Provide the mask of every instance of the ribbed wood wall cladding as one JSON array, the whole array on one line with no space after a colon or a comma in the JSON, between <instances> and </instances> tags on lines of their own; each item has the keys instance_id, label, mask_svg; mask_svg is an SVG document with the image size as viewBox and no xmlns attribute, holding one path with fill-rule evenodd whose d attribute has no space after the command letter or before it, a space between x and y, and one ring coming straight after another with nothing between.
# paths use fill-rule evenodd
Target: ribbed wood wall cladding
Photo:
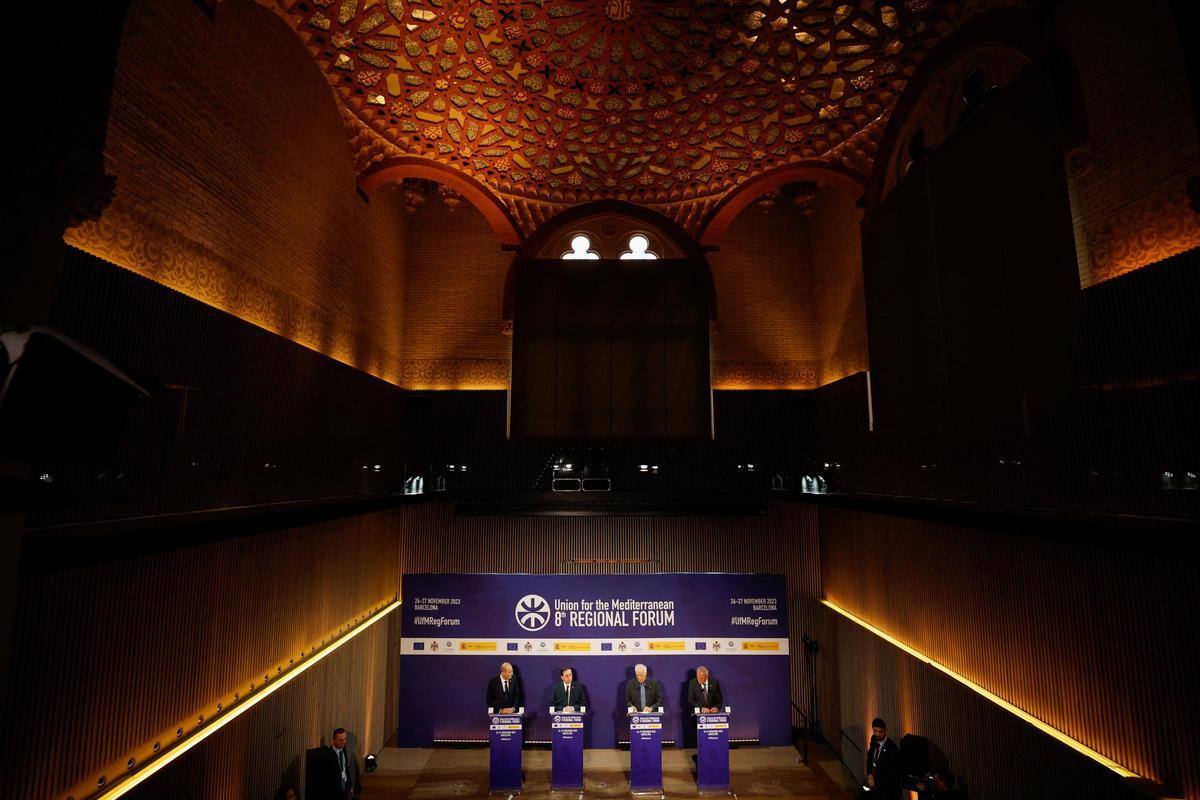
<instances>
[{"instance_id":1,"label":"ribbed wood wall cladding","mask_svg":"<svg viewBox=\"0 0 1200 800\"><path fill-rule=\"evenodd\" d=\"M396 511L386 511L68 571L26 577L21 587L13 641L12 686L0 741L0 766L8 793L24 798L54 798L98 770L129 756L135 748L201 713L212 715L216 700L247 685L349 621L394 596L398 588ZM369 643L322 668L346 679L307 678L306 701L313 700L303 728L295 727L297 710L260 711L314 747L321 731L336 724L363 726L354 733L374 748L386 738L382 691L387 679L386 620L371 628ZM270 793L265 766L246 764L247 780L255 780L255 797ZM254 753L253 743L218 744L214 747ZM231 767L215 768L214 780L227 778ZM242 797L231 789L207 796ZM273 697L264 702L277 709L283 701ZM218 732L217 741L238 734ZM254 730L239 721L235 730Z\"/></svg>"},{"instance_id":2,"label":"ribbed wood wall cladding","mask_svg":"<svg viewBox=\"0 0 1200 800\"><path fill-rule=\"evenodd\" d=\"M386 691L381 670L387 656L389 622L381 621L200 745L128 795L133 800L266 800L285 784L301 788L305 750L328 742L334 726L347 727L350 751L359 759L381 747L386 737L382 720ZM399 609L391 613L398 631Z\"/></svg>"},{"instance_id":3,"label":"ribbed wood wall cladding","mask_svg":"<svg viewBox=\"0 0 1200 800\"><path fill-rule=\"evenodd\" d=\"M828 599L1081 742L1143 776L1200 797L1200 760L1194 746L1193 682L1200 671L1200 647L1194 634L1200 627L1200 606L1195 599L1197 562L1177 551L1165 533L1157 544L1145 542L1150 533L1130 529L1127 547L1120 549L1094 541L1049 540L879 514L823 507L820 516L823 587ZM896 690L904 701L896 710L918 721L932 707L880 668L868 694ZM841 694L845 698L859 679L843 662ZM958 732L939 743L949 753L957 741ZM861 725L872 715L864 716L842 722ZM843 646L840 658L854 658ZM973 724L967 714L958 723Z\"/></svg>"},{"instance_id":4,"label":"ribbed wood wall cladding","mask_svg":"<svg viewBox=\"0 0 1200 800\"><path fill-rule=\"evenodd\" d=\"M816 624L816 598L820 596L816 508L803 504L771 504L765 516L729 517L504 516L488 517L458 517L447 504L428 504L405 509L400 559L402 573L453 572L483 572L553 574L642 574L660 572L754 572L786 574L787 578L793 699L804 709L808 686L804 675L801 637ZM595 560L608 563L575 563Z\"/></svg>"},{"instance_id":5,"label":"ribbed wood wall cladding","mask_svg":"<svg viewBox=\"0 0 1200 800\"><path fill-rule=\"evenodd\" d=\"M826 610L836 628L840 694L834 699L841 722L843 757L858 779L864 778L866 746L871 734L870 720L881 715L888 723L890 736L897 740L910 731L930 739L931 753L940 752L952 773L965 779L971 800L1042 800L1143 800L1144 796L1129 787L1116 774L1049 737L945 675L834 612ZM826 728L831 740L840 735L833 725Z\"/></svg>"}]
</instances>

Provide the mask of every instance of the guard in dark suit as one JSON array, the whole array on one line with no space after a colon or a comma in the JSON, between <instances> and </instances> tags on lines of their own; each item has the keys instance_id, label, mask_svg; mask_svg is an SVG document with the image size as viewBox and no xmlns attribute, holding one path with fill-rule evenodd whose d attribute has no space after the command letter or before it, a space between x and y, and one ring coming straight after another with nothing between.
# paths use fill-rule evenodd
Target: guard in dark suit
<instances>
[{"instance_id":1,"label":"guard in dark suit","mask_svg":"<svg viewBox=\"0 0 1200 800\"><path fill-rule=\"evenodd\" d=\"M710 677L707 667L699 666L696 670L696 678L690 681L688 688L688 707L693 708L699 708L701 712L714 713L720 712L724 706L723 694L718 681Z\"/></svg>"},{"instance_id":2,"label":"guard in dark suit","mask_svg":"<svg viewBox=\"0 0 1200 800\"><path fill-rule=\"evenodd\" d=\"M880 718L875 718L872 722L873 733L867 755L866 769L867 783L872 795L885 800L898 800L902 794L901 753L898 745L888 737L886 723Z\"/></svg>"},{"instance_id":3,"label":"guard in dark suit","mask_svg":"<svg viewBox=\"0 0 1200 800\"><path fill-rule=\"evenodd\" d=\"M499 675L492 678L489 682L487 690L487 707L501 713L512 713L518 708L523 707L523 696L519 685L514 678L513 667L510 662L505 662L500 665Z\"/></svg>"},{"instance_id":4,"label":"guard in dark suit","mask_svg":"<svg viewBox=\"0 0 1200 800\"><path fill-rule=\"evenodd\" d=\"M573 670L569 667L565 667L560 670L560 680L556 683L552 692L551 711L573 711L589 705L587 693L585 687L573 681Z\"/></svg>"},{"instance_id":5,"label":"guard in dark suit","mask_svg":"<svg viewBox=\"0 0 1200 800\"><path fill-rule=\"evenodd\" d=\"M655 710L659 707L664 705L661 688L657 681L647 677L648 671L644 664L637 664L634 669L635 677L627 682L626 693L626 702L628 707L632 707L639 711Z\"/></svg>"},{"instance_id":6,"label":"guard in dark suit","mask_svg":"<svg viewBox=\"0 0 1200 800\"><path fill-rule=\"evenodd\" d=\"M346 800L353 797L361 787L359 770L356 761L346 748L347 734L344 728L336 728L332 734L331 745L308 751L309 762L306 769L306 782L305 795L310 800Z\"/></svg>"}]
</instances>

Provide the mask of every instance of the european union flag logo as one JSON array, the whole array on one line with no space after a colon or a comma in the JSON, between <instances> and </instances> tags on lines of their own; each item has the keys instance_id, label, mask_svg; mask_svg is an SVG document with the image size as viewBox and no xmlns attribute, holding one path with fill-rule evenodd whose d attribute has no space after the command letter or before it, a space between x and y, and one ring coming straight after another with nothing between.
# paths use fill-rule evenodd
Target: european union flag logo
<instances>
[{"instance_id":1,"label":"european union flag logo","mask_svg":"<svg viewBox=\"0 0 1200 800\"><path fill-rule=\"evenodd\" d=\"M425 650L425 642L414 642L413 645L413 650L416 651Z\"/></svg>"},{"instance_id":2,"label":"european union flag logo","mask_svg":"<svg viewBox=\"0 0 1200 800\"><path fill-rule=\"evenodd\" d=\"M505 648L509 651L518 651L519 647L518 643L514 642L508 642Z\"/></svg>"},{"instance_id":3,"label":"european union flag logo","mask_svg":"<svg viewBox=\"0 0 1200 800\"><path fill-rule=\"evenodd\" d=\"M602 642L601 645L601 651L612 651L612 643Z\"/></svg>"},{"instance_id":4,"label":"european union flag logo","mask_svg":"<svg viewBox=\"0 0 1200 800\"><path fill-rule=\"evenodd\" d=\"M699 651L700 650L706 650L706 642L695 642L695 649Z\"/></svg>"}]
</instances>

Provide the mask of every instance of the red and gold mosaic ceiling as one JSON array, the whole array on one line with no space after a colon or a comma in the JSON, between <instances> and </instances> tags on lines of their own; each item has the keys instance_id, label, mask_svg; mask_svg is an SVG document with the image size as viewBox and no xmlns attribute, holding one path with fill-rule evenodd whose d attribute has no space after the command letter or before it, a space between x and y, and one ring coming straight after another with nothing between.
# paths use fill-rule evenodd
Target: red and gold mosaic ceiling
<instances>
[{"instance_id":1,"label":"red and gold mosaic ceiling","mask_svg":"<svg viewBox=\"0 0 1200 800\"><path fill-rule=\"evenodd\" d=\"M866 175L887 115L922 55L951 29L993 2L924 0L599 0L276 0L276 9L304 39L349 114L359 170L398 155L427 157L488 185L528 228L555 209L596 199L616 198L662 208L693 231L705 211L743 181L783 165L816 160Z\"/></svg>"}]
</instances>

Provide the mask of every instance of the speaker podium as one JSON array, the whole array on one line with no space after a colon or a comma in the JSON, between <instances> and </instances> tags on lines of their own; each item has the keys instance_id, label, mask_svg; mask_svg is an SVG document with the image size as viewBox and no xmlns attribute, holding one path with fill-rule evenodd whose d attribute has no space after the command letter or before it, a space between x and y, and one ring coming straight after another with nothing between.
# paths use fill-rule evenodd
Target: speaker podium
<instances>
[{"instance_id":1,"label":"speaker podium","mask_svg":"<svg viewBox=\"0 0 1200 800\"><path fill-rule=\"evenodd\" d=\"M726 707L722 713L704 713L696 709L697 743L697 786L702 791L727 791L730 787L729 752L729 719L731 715L730 708Z\"/></svg>"},{"instance_id":2,"label":"speaker podium","mask_svg":"<svg viewBox=\"0 0 1200 800\"><path fill-rule=\"evenodd\" d=\"M656 712L630 712L629 717L630 739L630 793L651 793L661 795L663 787L662 772L662 720L664 715L661 706Z\"/></svg>"},{"instance_id":3,"label":"speaker podium","mask_svg":"<svg viewBox=\"0 0 1200 800\"><path fill-rule=\"evenodd\" d=\"M580 711L568 712L550 710L552 731L552 767L551 786L552 790L583 790L583 757L586 708L580 707Z\"/></svg>"},{"instance_id":4,"label":"speaker podium","mask_svg":"<svg viewBox=\"0 0 1200 800\"><path fill-rule=\"evenodd\" d=\"M490 773L490 789L492 793L509 792L519 792L522 788L522 758L524 709L519 709L514 713L489 713Z\"/></svg>"}]
</instances>

